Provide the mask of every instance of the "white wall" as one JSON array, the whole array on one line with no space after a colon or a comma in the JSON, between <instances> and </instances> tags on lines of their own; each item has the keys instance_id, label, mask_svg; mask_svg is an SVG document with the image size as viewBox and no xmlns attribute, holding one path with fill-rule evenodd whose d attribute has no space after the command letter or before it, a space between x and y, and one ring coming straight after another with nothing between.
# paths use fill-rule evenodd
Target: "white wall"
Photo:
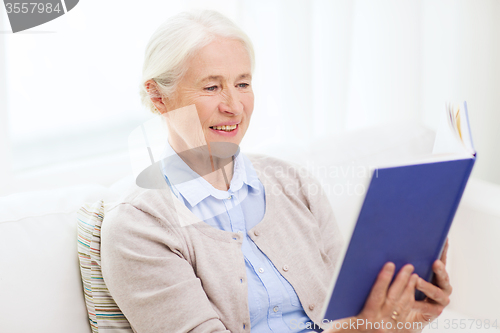
<instances>
[{"instance_id":1,"label":"white wall","mask_svg":"<svg viewBox=\"0 0 500 333\"><path fill-rule=\"evenodd\" d=\"M470 113L470 118L478 159L473 175L478 178L500 184L500 129L500 2L495 0L469 1L451 1L423 1L422 34L424 42L422 50L422 93L421 97L423 121L431 127L441 110L442 100L467 100Z\"/></svg>"},{"instance_id":2,"label":"white wall","mask_svg":"<svg viewBox=\"0 0 500 333\"><path fill-rule=\"evenodd\" d=\"M10 184L9 177L11 173L10 162L11 164L10 155L9 124L8 118L7 105L8 101L7 100L8 96L7 92L6 71L5 42L5 38L0 36L0 163L0 184L3 189L4 187L4 193L10 193ZM7 29L6 22L2 19L0 22L0 31L3 31Z\"/></svg>"},{"instance_id":3,"label":"white wall","mask_svg":"<svg viewBox=\"0 0 500 333\"><path fill-rule=\"evenodd\" d=\"M323 0L301 1L278 0L158 1L143 1L140 6L128 6L111 0L106 2L82 1L67 15L22 34L0 34L0 123L1 193L45 187L49 184L71 184L92 181L102 182L104 178L95 173L106 173L104 161L114 156L118 162L126 150L126 138L131 129L150 115L140 107L137 87L144 49L150 35L168 16L190 8L208 8L218 10L233 19L249 34L255 45L257 62L254 84L256 102L252 124L241 147L248 151L258 151L267 146L286 142L291 145L306 146L318 138L350 130L400 121L422 122L433 129L445 102L468 100L474 138L479 157L474 172L475 177L500 184L500 155L496 144L500 142L500 132L496 130L500 123L500 55L500 2L493 0L430 1L364 0ZM129 167L116 162L118 176L128 172ZM5 24L5 10L1 6L0 16ZM4 184L7 179L11 180L11 189ZM115 10L117 4L121 7L119 16ZM92 158L95 167L87 168ZM9 164L14 166L13 173L9 173Z\"/></svg>"}]
</instances>

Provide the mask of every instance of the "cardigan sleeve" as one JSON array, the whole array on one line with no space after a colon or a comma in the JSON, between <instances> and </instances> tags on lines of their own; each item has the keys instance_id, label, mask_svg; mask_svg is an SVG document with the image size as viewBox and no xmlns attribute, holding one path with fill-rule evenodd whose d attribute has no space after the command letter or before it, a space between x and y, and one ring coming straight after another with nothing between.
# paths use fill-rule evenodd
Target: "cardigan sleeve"
<instances>
[{"instance_id":1,"label":"cardigan sleeve","mask_svg":"<svg viewBox=\"0 0 500 333\"><path fill-rule=\"evenodd\" d=\"M177 230L161 225L155 217L129 204L121 204L105 214L102 226L101 237L101 265L104 280L113 298L128 320L136 333L183 332L220 332L229 333L215 311L191 265L184 256L184 249Z\"/></svg>"},{"instance_id":2,"label":"cardigan sleeve","mask_svg":"<svg viewBox=\"0 0 500 333\"><path fill-rule=\"evenodd\" d=\"M324 251L335 268L340 258L340 254L345 243L336 219L330 202L320 182L309 172L304 171L300 174L306 174L301 182L302 184L301 188L308 203L311 212L317 221L322 237Z\"/></svg>"}]
</instances>

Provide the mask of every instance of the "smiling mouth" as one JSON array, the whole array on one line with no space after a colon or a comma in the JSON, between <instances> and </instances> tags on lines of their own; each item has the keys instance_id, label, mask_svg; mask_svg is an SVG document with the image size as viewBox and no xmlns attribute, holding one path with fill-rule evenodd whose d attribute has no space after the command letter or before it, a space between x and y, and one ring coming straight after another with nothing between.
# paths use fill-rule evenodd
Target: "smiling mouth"
<instances>
[{"instance_id":1,"label":"smiling mouth","mask_svg":"<svg viewBox=\"0 0 500 333\"><path fill-rule=\"evenodd\" d=\"M220 130L228 132L231 132L235 130L238 126L237 124L235 125L230 125L224 126L226 125L220 126L212 126L209 128L216 130Z\"/></svg>"}]
</instances>

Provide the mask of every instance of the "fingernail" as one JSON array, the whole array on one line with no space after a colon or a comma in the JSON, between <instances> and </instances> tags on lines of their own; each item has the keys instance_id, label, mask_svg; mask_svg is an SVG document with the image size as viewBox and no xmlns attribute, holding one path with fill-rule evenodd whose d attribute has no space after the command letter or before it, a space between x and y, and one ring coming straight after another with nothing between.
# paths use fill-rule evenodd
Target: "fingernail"
<instances>
[{"instance_id":1,"label":"fingernail","mask_svg":"<svg viewBox=\"0 0 500 333\"><path fill-rule=\"evenodd\" d=\"M414 271L414 266L410 264L407 264L405 268L407 270L409 271L407 272L411 272L410 273Z\"/></svg>"}]
</instances>

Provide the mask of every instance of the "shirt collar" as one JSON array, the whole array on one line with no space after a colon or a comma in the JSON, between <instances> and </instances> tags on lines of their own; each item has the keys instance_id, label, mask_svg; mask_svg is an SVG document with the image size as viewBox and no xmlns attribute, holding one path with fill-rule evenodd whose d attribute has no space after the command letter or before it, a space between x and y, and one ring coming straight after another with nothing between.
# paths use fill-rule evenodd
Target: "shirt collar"
<instances>
[{"instance_id":1,"label":"shirt collar","mask_svg":"<svg viewBox=\"0 0 500 333\"><path fill-rule=\"evenodd\" d=\"M242 174L244 178L242 179L243 183L250 186L255 189L259 189L261 184L256 172L252 164L248 158L243 154L240 152L238 155L237 159L241 162L237 165L241 165L242 169L241 174Z\"/></svg>"},{"instance_id":2,"label":"shirt collar","mask_svg":"<svg viewBox=\"0 0 500 333\"><path fill-rule=\"evenodd\" d=\"M202 177L201 177L186 164L176 153L167 140L161 164L163 173L170 181L173 191L176 196L180 193L189 203L193 207L210 195L218 199L226 199L233 193L239 191L245 184L257 189L260 182L254 169L247 157L239 151L234 160L233 169L233 175L230 185L230 189L226 191L219 190L215 188Z\"/></svg>"}]
</instances>

